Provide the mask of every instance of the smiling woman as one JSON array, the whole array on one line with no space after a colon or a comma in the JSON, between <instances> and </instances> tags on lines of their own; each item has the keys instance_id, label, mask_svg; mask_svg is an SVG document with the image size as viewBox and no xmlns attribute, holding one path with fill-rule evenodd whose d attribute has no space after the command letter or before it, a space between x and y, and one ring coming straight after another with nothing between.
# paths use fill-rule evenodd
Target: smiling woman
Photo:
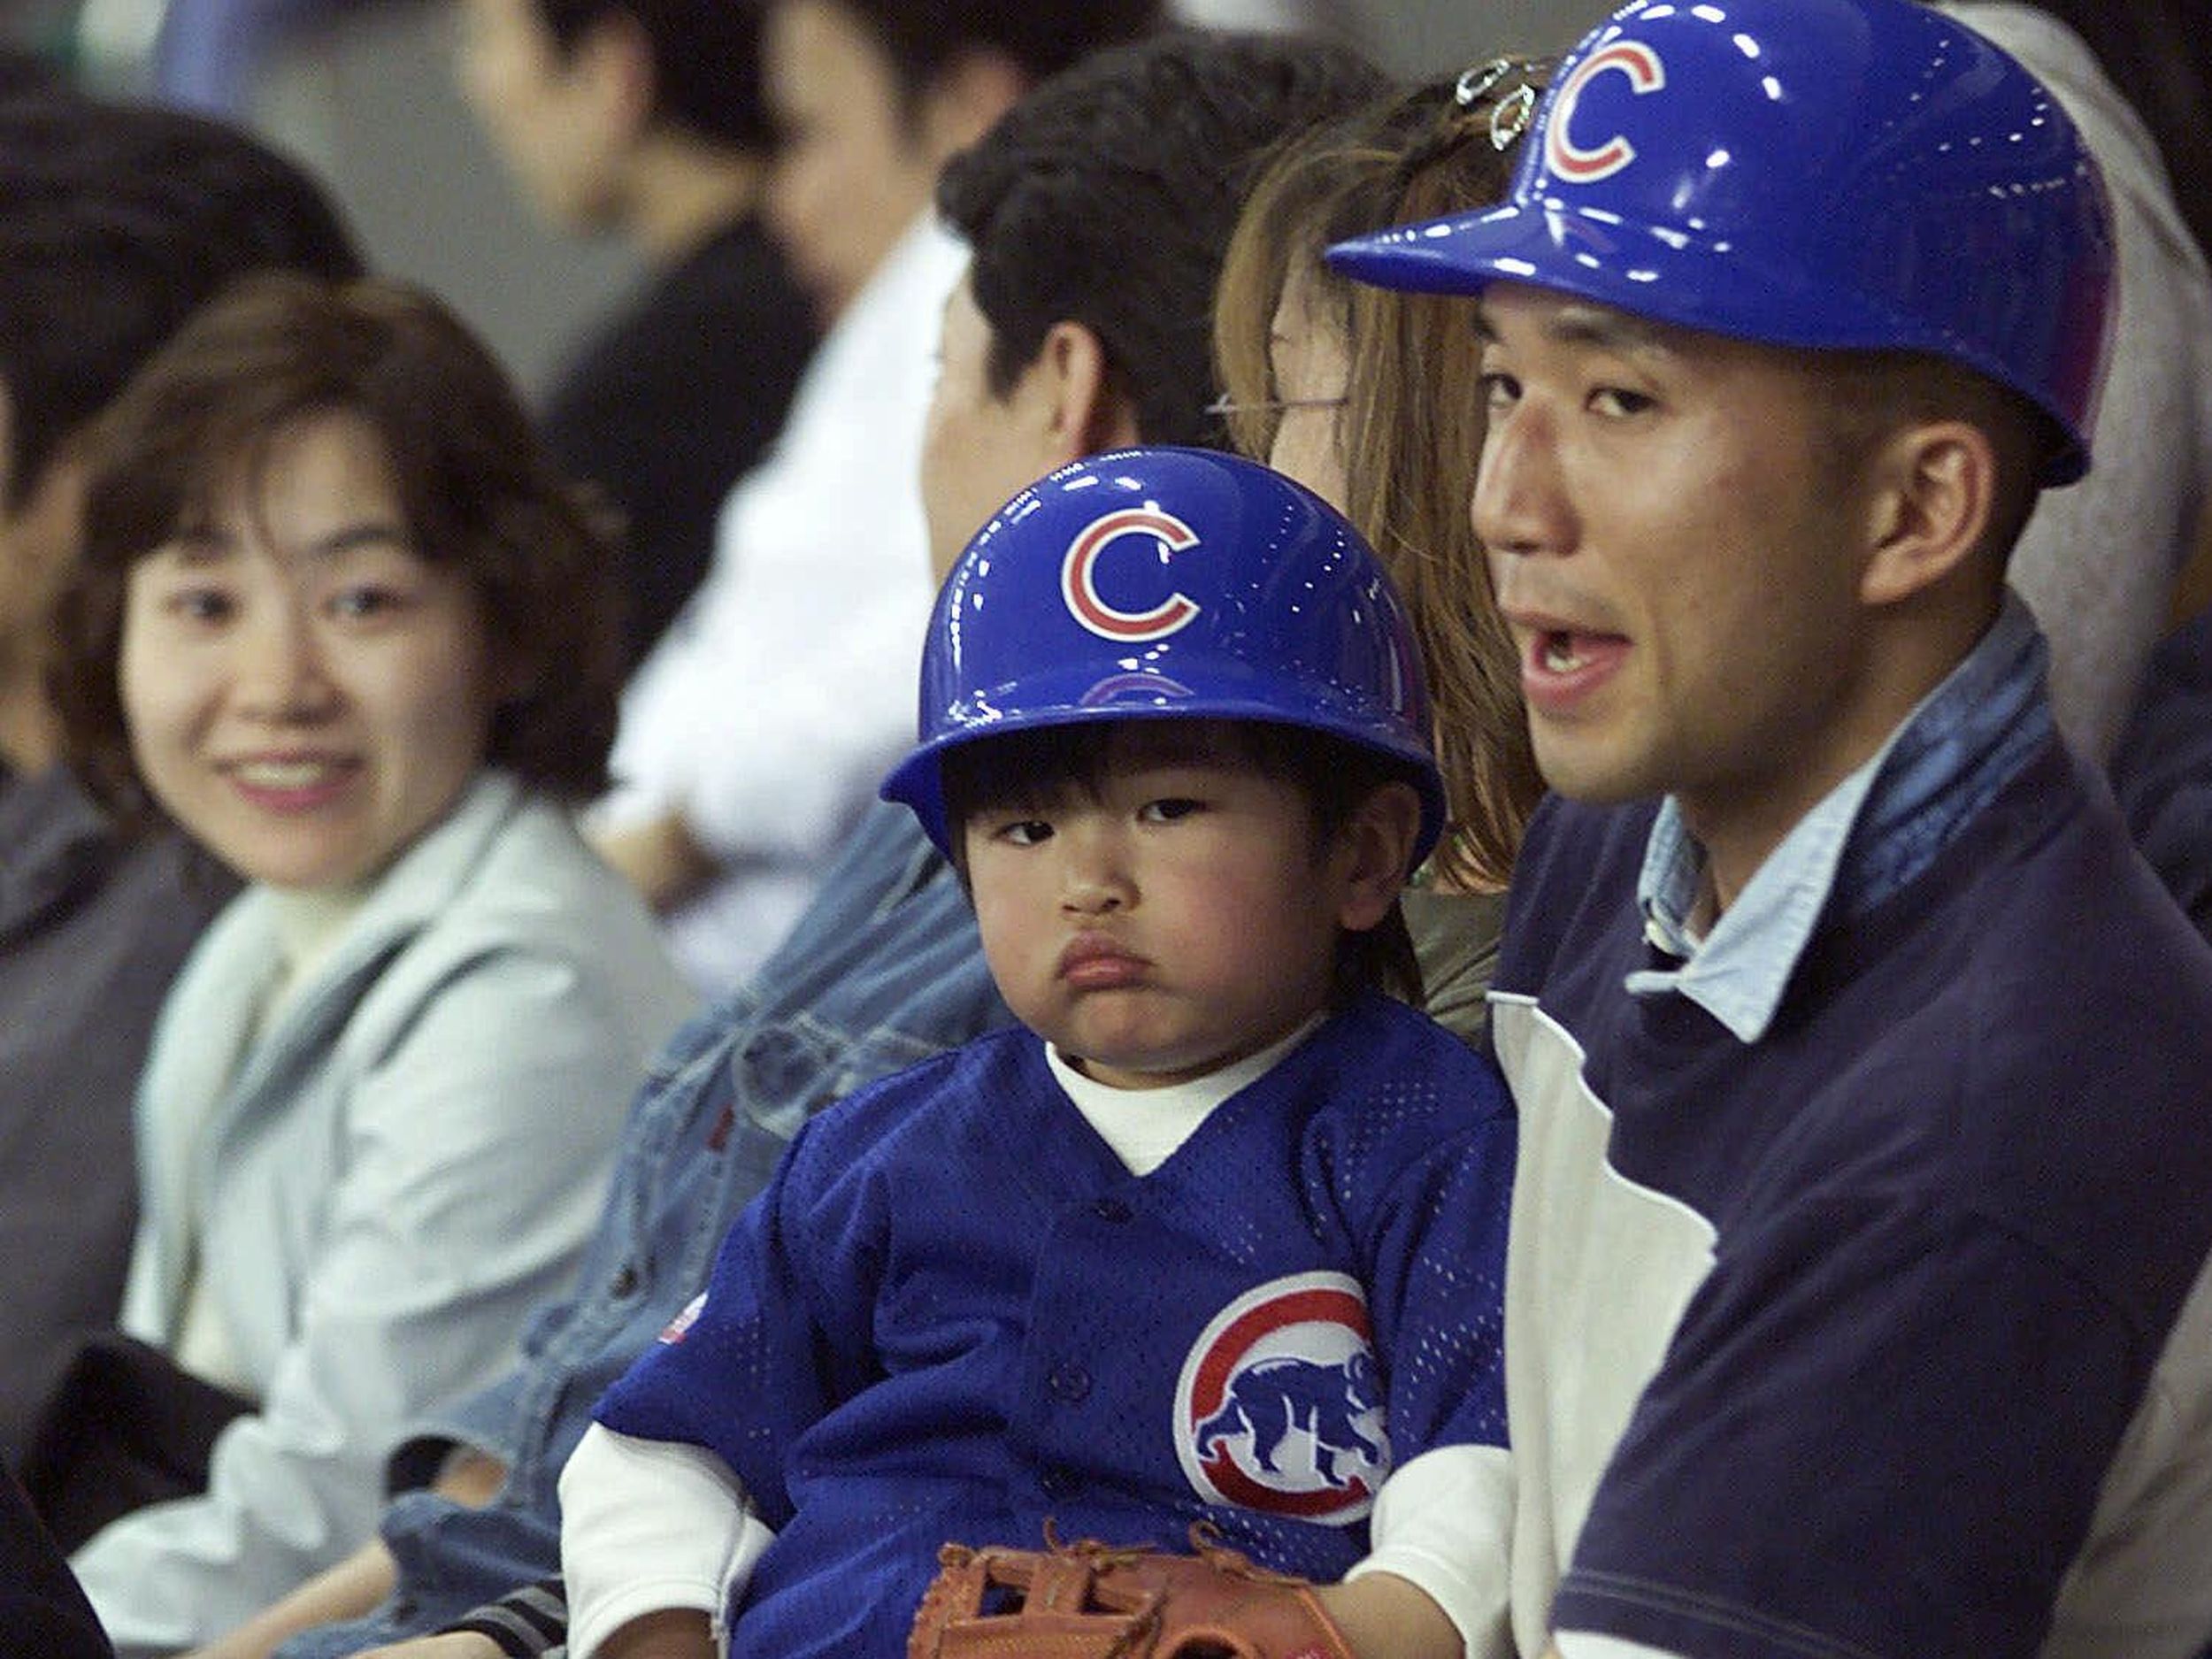
<instances>
[{"instance_id":1,"label":"smiling woman","mask_svg":"<svg viewBox=\"0 0 2212 1659\"><path fill-rule=\"evenodd\" d=\"M357 414L305 414L273 435L257 477L241 471L211 501L212 512L132 567L127 588L119 684L134 761L151 790L209 850L245 877L285 888L346 888L371 879L451 808L485 757L494 692L483 622L472 586L458 570L426 562L413 550L382 440Z\"/></svg>"},{"instance_id":2,"label":"smiling woman","mask_svg":"<svg viewBox=\"0 0 2212 1659\"><path fill-rule=\"evenodd\" d=\"M245 1409L216 1441L211 1471L182 1470L183 1499L114 1517L61 1478L41 1498L95 1532L73 1563L119 1644L168 1649L208 1640L366 1538L381 1497L382 1455L404 1427L479 1385L509 1349L525 1310L565 1281L596 1211L618 1103L688 1002L640 902L576 837L566 808L602 787L615 701L610 546L589 504L556 474L490 356L433 300L396 285L271 279L245 285L191 322L121 396L88 457L83 556L62 596L56 691L71 749L91 786L128 821L173 825L250 885L194 952L167 1003L137 1099L141 1211L122 1325L167 1362L140 1367L153 1391L230 1390Z\"/></svg>"}]
</instances>

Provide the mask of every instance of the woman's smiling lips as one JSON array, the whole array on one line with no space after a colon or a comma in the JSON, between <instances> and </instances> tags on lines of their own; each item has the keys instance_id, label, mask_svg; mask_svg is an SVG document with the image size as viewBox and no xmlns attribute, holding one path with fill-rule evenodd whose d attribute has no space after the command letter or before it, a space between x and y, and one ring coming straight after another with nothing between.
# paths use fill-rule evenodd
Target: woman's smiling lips
<instances>
[{"instance_id":1,"label":"woman's smiling lips","mask_svg":"<svg viewBox=\"0 0 2212 1659\"><path fill-rule=\"evenodd\" d=\"M349 757L316 752L287 752L245 756L219 763L218 769L239 792L257 805L277 811L311 810L326 803L349 786L359 772L359 762Z\"/></svg>"}]
</instances>

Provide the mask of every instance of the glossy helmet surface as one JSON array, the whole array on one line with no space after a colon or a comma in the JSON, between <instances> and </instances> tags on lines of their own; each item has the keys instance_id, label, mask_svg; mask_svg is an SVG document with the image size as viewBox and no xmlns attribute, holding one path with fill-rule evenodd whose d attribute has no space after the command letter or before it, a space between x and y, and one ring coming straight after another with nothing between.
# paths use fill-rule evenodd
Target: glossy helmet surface
<instances>
[{"instance_id":1,"label":"glossy helmet surface","mask_svg":"<svg viewBox=\"0 0 2212 1659\"><path fill-rule=\"evenodd\" d=\"M2065 440L2046 463L2045 484L2070 483L2084 472L2104 365L2116 256L2103 183L2075 127L2041 82L1961 23L1911 0L1635 0L1594 30L1562 62L1526 137L1505 204L1341 242L1327 257L1345 274L1384 287L1472 294L1495 280L1525 283L1694 329L1795 348L1916 349L1958 360L2024 394L2056 420Z\"/></svg>"},{"instance_id":2,"label":"glossy helmet surface","mask_svg":"<svg viewBox=\"0 0 2212 1659\"><path fill-rule=\"evenodd\" d=\"M1346 520L1312 492L1256 463L1219 452L1158 447L1102 454L1056 472L1016 496L969 542L941 590L923 651L918 747L884 781L883 797L910 805L939 848L950 850L939 763L947 749L1001 733L1108 720L1201 718L1266 721L1317 730L1402 762L1424 803L1417 860L1433 848L1445 810L1417 644L1402 605L1371 549Z\"/></svg>"}]
</instances>

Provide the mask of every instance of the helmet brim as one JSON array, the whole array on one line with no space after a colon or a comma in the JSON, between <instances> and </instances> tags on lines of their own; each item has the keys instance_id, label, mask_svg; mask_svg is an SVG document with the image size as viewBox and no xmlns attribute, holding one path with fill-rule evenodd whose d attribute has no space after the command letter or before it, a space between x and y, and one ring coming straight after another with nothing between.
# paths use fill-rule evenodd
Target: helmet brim
<instances>
[{"instance_id":1,"label":"helmet brim","mask_svg":"<svg viewBox=\"0 0 2212 1659\"><path fill-rule=\"evenodd\" d=\"M942 789L941 759L949 750L995 737L1116 720L1194 719L1254 721L1310 730L1405 764L1408 780L1421 795L1422 818L1414 862L1425 860L1440 837L1447 808L1433 755L1407 741L1387 715L1367 717L1335 700L1286 697L1280 686L1245 697L1234 687L1241 665L1229 665L1217 674L1206 674L1187 658L1178 664L1173 689L1145 686L1145 674L1126 675L1127 684L1102 699L1089 671L1057 675L1048 672L1025 678L1019 696L1028 705L1018 712L993 713L988 695L978 697L960 725L918 746L886 777L879 791L883 799L909 806L939 849L951 855L950 834Z\"/></svg>"}]
</instances>

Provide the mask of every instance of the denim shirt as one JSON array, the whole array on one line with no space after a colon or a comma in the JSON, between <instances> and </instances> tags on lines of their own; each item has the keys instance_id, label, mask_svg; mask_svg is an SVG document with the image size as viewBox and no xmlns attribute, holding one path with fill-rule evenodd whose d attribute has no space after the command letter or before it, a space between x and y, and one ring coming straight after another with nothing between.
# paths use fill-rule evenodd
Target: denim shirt
<instances>
[{"instance_id":1,"label":"denim shirt","mask_svg":"<svg viewBox=\"0 0 2212 1659\"><path fill-rule=\"evenodd\" d=\"M317 1659L429 1631L511 1589L559 1571L557 1479L601 1395L704 1285L724 1233L770 1175L787 1141L810 1114L868 1081L1011 1021L987 972L965 894L904 807L873 806L794 933L744 988L681 1030L660 1056L625 1128L611 1196L572 1297L540 1310L525 1337L521 1363L445 1421L428 1425L392 1459L395 1486L428 1480L454 1443L478 1447L508 1463L508 1483L487 1510L468 1510L424 1489L403 1494L388 1508L381 1531L399 1565L398 1592L371 1620L299 1636L279 1650L285 1659Z\"/></svg>"},{"instance_id":2,"label":"denim shirt","mask_svg":"<svg viewBox=\"0 0 2212 1659\"><path fill-rule=\"evenodd\" d=\"M1863 914L1909 883L2048 739L2054 726L2047 693L2047 647L2025 604L2008 590L1998 618L1966 658L1915 708L1879 750L1833 787L1781 841L1706 936L1699 938L1688 921L1704 880L1704 856L1671 795L1653 824L1638 890L1649 941L1682 965L1629 974L1625 988L1639 996L1678 992L1696 1002L1747 1045L1763 1037L1821 917L1832 906L1845 918Z\"/></svg>"}]
</instances>

